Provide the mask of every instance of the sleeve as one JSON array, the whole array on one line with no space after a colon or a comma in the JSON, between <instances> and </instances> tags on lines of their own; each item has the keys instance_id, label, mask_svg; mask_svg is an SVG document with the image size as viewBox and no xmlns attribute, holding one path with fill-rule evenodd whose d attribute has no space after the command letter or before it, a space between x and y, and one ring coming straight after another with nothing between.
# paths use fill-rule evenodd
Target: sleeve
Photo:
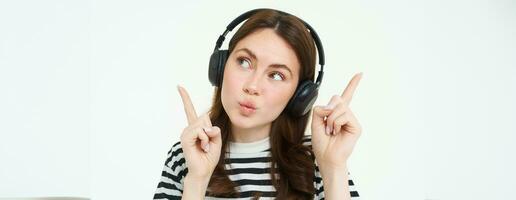
<instances>
[{"instance_id":1,"label":"sleeve","mask_svg":"<svg viewBox=\"0 0 516 200\"><path fill-rule=\"evenodd\" d=\"M172 146L171 150L167 153L167 158L162 171L160 181L155 192L153 199L174 199L181 199L183 188L184 177L186 176L187 171L185 160L183 154L182 147L179 141Z\"/></svg>"},{"instance_id":2,"label":"sleeve","mask_svg":"<svg viewBox=\"0 0 516 200\"><path fill-rule=\"evenodd\" d=\"M348 171L348 180L349 178L348 182L350 194L352 200L360 200L360 197L354 181L353 182L353 178L352 176Z\"/></svg>"}]
</instances>

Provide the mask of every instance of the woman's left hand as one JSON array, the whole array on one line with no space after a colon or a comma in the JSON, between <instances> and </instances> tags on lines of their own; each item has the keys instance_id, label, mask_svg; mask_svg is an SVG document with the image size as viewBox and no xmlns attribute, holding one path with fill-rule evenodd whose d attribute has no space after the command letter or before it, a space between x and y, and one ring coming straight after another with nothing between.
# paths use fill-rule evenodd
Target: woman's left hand
<instances>
[{"instance_id":1,"label":"woman's left hand","mask_svg":"<svg viewBox=\"0 0 516 200\"><path fill-rule=\"evenodd\" d=\"M327 169L347 169L347 160L351 154L356 143L361 134L362 129L358 121L349 107L353 94L362 76L362 73L357 73L351 80L341 96L334 95L327 106L315 106L313 111L311 128L312 134L312 148L316 158L316 160L320 168Z\"/></svg>"}]
</instances>

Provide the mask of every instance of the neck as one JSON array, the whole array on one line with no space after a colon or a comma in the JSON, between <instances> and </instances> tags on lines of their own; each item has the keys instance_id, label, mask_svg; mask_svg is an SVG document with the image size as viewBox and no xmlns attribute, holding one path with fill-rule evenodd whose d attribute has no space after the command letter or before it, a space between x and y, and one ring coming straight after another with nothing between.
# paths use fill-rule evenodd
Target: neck
<instances>
[{"instance_id":1,"label":"neck","mask_svg":"<svg viewBox=\"0 0 516 200\"><path fill-rule=\"evenodd\" d=\"M271 125L271 123L270 123L260 126L253 127L247 128L243 128L232 125L232 142L241 143L248 143L261 140L264 139L269 136Z\"/></svg>"}]
</instances>

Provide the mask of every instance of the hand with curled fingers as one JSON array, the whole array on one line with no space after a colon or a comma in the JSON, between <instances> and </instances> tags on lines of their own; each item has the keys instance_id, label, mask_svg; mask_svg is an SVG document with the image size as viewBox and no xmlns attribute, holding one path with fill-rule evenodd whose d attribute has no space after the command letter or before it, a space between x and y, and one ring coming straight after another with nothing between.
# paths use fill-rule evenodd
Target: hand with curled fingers
<instances>
[{"instance_id":1,"label":"hand with curled fingers","mask_svg":"<svg viewBox=\"0 0 516 200\"><path fill-rule=\"evenodd\" d=\"M311 128L312 134L312 148L316 158L317 163L323 168L330 169L347 169L347 159L349 158L356 143L361 134L362 130L361 126L349 106L351 100L354 92L362 76L362 73L357 73L351 80L341 95L334 95L326 106L315 106L313 111Z\"/></svg>"},{"instance_id":2,"label":"hand with curled fingers","mask_svg":"<svg viewBox=\"0 0 516 200\"><path fill-rule=\"evenodd\" d=\"M187 167L188 167L188 176L203 179L209 179L211 176L219 160L220 156L222 143L221 136L221 132L220 127L212 126L210 118L207 114L198 117L196 113L195 109L187 92L183 87L178 86L178 90L181 96L188 122L188 126L183 131L180 139Z\"/></svg>"}]
</instances>

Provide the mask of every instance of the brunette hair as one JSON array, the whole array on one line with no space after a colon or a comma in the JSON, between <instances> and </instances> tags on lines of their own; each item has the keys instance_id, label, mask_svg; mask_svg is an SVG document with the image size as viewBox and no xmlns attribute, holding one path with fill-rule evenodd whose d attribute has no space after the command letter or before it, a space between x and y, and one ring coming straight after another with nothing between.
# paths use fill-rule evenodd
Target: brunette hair
<instances>
[{"instance_id":1,"label":"brunette hair","mask_svg":"<svg viewBox=\"0 0 516 200\"><path fill-rule=\"evenodd\" d=\"M285 110L272 122L270 133L271 157L271 165L270 172L272 183L275 188L278 199L313 199L315 189L313 184L315 168L313 151L308 147L303 145L302 141L311 111L298 118L291 117ZM260 29L271 28L293 48L300 64L299 84L305 80L314 80L316 57L316 50L314 41L303 22L294 16L271 9L265 9L254 14L239 28L230 41L228 50L230 54L238 42L250 34ZM209 115L213 125L221 128L222 148L219 161L210 179L207 191L210 195L221 197L239 197L238 192L234 189L237 185L230 180L225 169L225 159L231 133L231 122L222 105L221 98L221 88L215 87L212 105ZM258 199L260 194L255 194L255 199ZM280 175L278 179L275 174Z\"/></svg>"}]
</instances>

